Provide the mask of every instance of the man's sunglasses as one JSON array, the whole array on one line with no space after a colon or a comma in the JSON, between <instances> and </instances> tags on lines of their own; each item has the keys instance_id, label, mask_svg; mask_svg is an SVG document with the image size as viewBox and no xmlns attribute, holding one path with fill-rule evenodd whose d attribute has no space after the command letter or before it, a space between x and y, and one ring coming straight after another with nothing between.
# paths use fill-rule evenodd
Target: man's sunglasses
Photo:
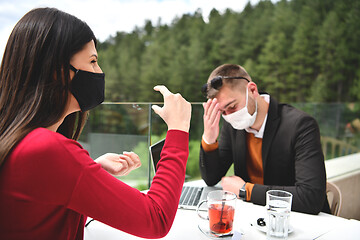
<instances>
[{"instance_id":1,"label":"man's sunglasses","mask_svg":"<svg viewBox=\"0 0 360 240\"><path fill-rule=\"evenodd\" d=\"M223 83L223 79L243 79L249 82L250 82L247 78L238 76L215 76L210 82L203 85L201 89L202 92L205 97L207 97L208 85L209 83L211 88L218 90L222 87Z\"/></svg>"}]
</instances>

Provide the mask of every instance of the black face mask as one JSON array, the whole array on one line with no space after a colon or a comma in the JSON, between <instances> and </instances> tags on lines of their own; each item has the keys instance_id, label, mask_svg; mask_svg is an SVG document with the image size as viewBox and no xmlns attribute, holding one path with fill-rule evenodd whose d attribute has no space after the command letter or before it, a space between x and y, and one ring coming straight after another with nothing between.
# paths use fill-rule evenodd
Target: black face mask
<instances>
[{"instance_id":1,"label":"black face mask","mask_svg":"<svg viewBox=\"0 0 360 240\"><path fill-rule=\"evenodd\" d=\"M95 73L76 69L70 64L70 69L74 71L75 75L72 80L70 84L70 90L73 95L78 102L82 112L92 109L100 104L104 101L105 73Z\"/></svg>"}]
</instances>

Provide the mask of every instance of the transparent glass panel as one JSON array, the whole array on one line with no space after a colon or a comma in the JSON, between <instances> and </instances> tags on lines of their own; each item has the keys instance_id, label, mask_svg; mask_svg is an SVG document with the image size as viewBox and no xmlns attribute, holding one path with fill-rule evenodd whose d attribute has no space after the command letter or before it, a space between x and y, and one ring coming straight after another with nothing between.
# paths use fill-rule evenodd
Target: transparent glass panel
<instances>
[{"instance_id":1,"label":"transparent glass panel","mask_svg":"<svg viewBox=\"0 0 360 240\"><path fill-rule=\"evenodd\" d=\"M160 103L104 103L91 111L86 125L79 141L94 159L108 152L121 153L124 151L132 151L138 154L141 160L142 164L140 168L133 171L127 176L119 177L120 179L128 184L141 190L149 188L154 172L150 161L149 148L150 145L160 140L166 136L167 127L163 120L150 108L154 104L163 105ZM359 104L349 104L337 103L329 104L297 103L292 105L312 115L318 122L320 129L322 140L323 150L327 159L350 154L360 151L360 126L357 130L357 122L360 116L359 111L360 107ZM186 181L200 179L199 165L198 161L200 146L200 142L203 130L203 108L201 103L192 103L192 114L190 131L189 156L186 173ZM229 174L233 174L233 170L229 169Z\"/></svg>"},{"instance_id":2,"label":"transparent glass panel","mask_svg":"<svg viewBox=\"0 0 360 240\"><path fill-rule=\"evenodd\" d=\"M121 154L124 151L132 151L139 155L142 163L141 167L133 171L127 176L118 177L123 181L130 185L139 189L147 189L149 184L148 182L150 178L149 173L149 157L148 148L150 139L149 136L149 108L150 104L128 104L116 103L108 104L104 103L90 112L89 118L80 139L81 143L89 152L91 157L94 159L108 152Z\"/></svg>"},{"instance_id":3,"label":"transparent glass panel","mask_svg":"<svg viewBox=\"0 0 360 240\"><path fill-rule=\"evenodd\" d=\"M319 125L325 159L330 159L358 152L360 151L360 103L295 103L294 106L308 113L316 119Z\"/></svg>"}]
</instances>

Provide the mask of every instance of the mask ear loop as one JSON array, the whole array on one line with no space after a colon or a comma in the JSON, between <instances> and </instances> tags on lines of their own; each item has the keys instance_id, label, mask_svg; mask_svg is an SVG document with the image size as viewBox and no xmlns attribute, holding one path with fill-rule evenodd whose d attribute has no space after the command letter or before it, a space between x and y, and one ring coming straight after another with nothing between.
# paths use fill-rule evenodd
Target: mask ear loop
<instances>
[{"instance_id":1,"label":"mask ear loop","mask_svg":"<svg viewBox=\"0 0 360 240\"><path fill-rule=\"evenodd\" d=\"M74 74L77 74L79 70L74 67L70 64L70 69L76 73Z\"/></svg>"},{"instance_id":2,"label":"mask ear loop","mask_svg":"<svg viewBox=\"0 0 360 240\"><path fill-rule=\"evenodd\" d=\"M246 103L245 107L247 108L248 104L248 87L246 87Z\"/></svg>"},{"instance_id":3,"label":"mask ear loop","mask_svg":"<svg viewBox=\"0 0 360 240\"><path fill-rule=\"evenodd\" d=\"M254 114L257 113L257 101L255 99L255 104L256 108Z\"/></svg>"}]
</instances>

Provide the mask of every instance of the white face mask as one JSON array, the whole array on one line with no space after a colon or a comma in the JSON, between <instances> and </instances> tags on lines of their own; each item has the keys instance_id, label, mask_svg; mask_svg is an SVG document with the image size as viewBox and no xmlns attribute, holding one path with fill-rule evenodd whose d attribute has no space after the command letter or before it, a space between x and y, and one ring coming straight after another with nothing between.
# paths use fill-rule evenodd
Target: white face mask
<instances>
[{"instance_id":1,"label":"white face mask","mask_svg":"<svg viewBox=\"0 0 360 240\"><path fill-rule=\"evenodd\" d=\"M226 115L222 114L222 116L226 121L232 125L232 127L238 130L242 130L248 128L254 124L257 114L257 102L255 101L256 108L254 114L250 115L247 108L248 104L248 89L246 89L246 103L245 107L235 112Z\"/></svg>"}]
</instances>

